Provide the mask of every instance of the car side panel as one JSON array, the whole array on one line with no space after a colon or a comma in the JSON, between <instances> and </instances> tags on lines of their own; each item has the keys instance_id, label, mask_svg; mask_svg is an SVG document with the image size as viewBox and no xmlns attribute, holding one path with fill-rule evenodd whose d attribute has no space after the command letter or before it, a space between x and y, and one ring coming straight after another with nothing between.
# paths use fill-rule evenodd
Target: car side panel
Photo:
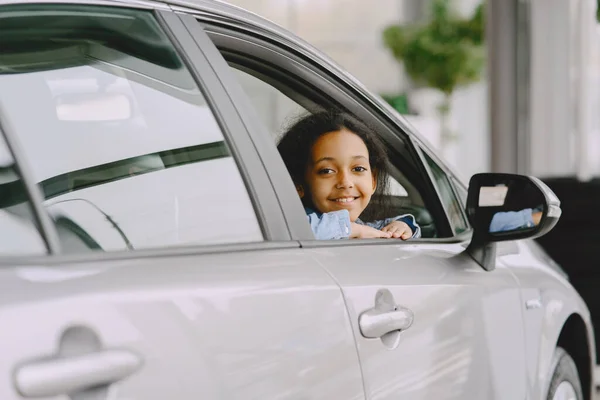
<instances>
[{"instance_id":1,"label":"car side panel","mask_svg":"<svg viewBox=\"0 0 600 400\"><path fill-rule=\"evenodd\" d=\"M114 398L125 399L332 399L364 399L364 391L353 335L340 289L320 267L299 248L182 256L143 258L48 265L6 267L0 270L0 377L0 398L4 400L21 399L11 378L19 365L56 356L64 330L75 326L86 327L96 334L103 349L123 349L139 354L143 364L133 375L111 386ZM67 345L87 348L76 340ZM66 396L48 397L63 400Z\"/></svg>"},{"instance_id":2,"label":"car side panel","mask_svg":"<svg viewBox=\"0 0 600 400\"><path fill-rule=\"evenodd\" d=\"M523 310L523 317L526 335L527 375L533 399L545 399L550 382L553 355L560 335L566 321L571 315L576 314L582 318L586 326L592 371L596 364L594 335L590 313L584 302L559 269L551 267L555 263L539 249L538 245L531 241L518 241L498 244L498 252L500 263L512 271L517 279L521 288L522 296L522 302L527 305ZM584 391L590 392L593 388L584 387Z\"/></svg>"},{"instance_id":3,"label":"car side panel","mask_svg":"<svg viewBox=\"0 0 600 400\"><path fill-rule=\"evenodd\" d=\"M312 249L316 258L326 267L342 286L350 311L352 326L355 331L367 394L373 399L412 399L417 400L440 399L501 399L510 400L527 398L525 370L524 336L520 308L520 293L513 275L504 267L491 272L485 271L466 254L461 244L445 244L401 243L396 245L386 244L332 246ZM362 336L359 322L360 314L374 307L376 294L381 289L389 289L397 306L411 309L415 316L412 325L401 333L397 348L387 348L380 338L369 339Z\"/></svg>"}]
</instances>

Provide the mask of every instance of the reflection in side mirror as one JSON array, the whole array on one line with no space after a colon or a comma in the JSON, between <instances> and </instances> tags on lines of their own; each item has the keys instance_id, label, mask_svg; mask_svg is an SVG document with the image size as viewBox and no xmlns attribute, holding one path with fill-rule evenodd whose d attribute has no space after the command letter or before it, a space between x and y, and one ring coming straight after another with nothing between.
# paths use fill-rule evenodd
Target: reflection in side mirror
<instances>
[{"instance_id":1,"label":"reflection in side mirror","mask_svg":"<svg viewBox=\"0 0 600 400\"><path fill-rule=\"evenodd\" d=\"M542 182L536 178L511 174L476 174L471 179L467 204L468 216L478 235L486 241L512 240L525 238L538 237L546 233L553 228L560 216L560 202L554 193Z\"/></svg>"},{"instance_id":2,"label":"reflection in side mirror","mask_svg":"<svg viewBox=\"0 0 600 400\"><path fill-rule=\"evenodd\" d=\"M539 225L543 215L543 206L541 205L533 209L529 208L516 211L512 211L498 212L493 215L489 228L489 232L492 234L503 233L515 231L531 230L532 229Z\"/></svg>"},{"instance_id":3,"label":"reflection in side mirror","mask_svg":"<svg viewBox=\"0 0 600 400\"><path fill-rule=\"evenodd\" d=\"M132 106L129 97L123 94L107 92L103 93L66 94L55 97L55 105L57 118L61 121L86 122L100 122L121 121L130 119L132 115Z\"/></svg>"},{"instance_id":4,"label":"reflection in side mirror","mask_svg":"<svg viewBox=\"0 0 600 400\"><path fill-rule=\"evenodd\" d=\"M487 173L474 175L470 181L467 203L467 214L470 222L474 229L473 237L469 249L470 254L486 269L493 269L494 257L494 251L493 242L539 237L550 231L556 224L561 215L560 202L554 193L542 182L538 178L512 174Z\"/></svg>"}]
</instances>

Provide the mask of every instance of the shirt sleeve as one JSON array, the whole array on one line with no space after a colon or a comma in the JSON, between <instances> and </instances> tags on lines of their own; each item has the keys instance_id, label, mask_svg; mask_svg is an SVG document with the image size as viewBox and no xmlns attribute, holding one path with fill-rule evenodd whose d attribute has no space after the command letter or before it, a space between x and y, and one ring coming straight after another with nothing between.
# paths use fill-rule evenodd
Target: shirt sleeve
<instances>
[{"instance_id":1,"label":"shirt sleeve","mask_svg":"<svg viewBox=\"0 0 600 400\"><path fill-rule=\"evenodd\" d=\"M412 238L421 238L421 230L414 217L411 213L402 215L372 222L365 223L365 225L375 228L380 230L392 222L396 221L400 221L404 222L409 226L413 233Z\"/></svg>"},{"instance_id":2,"label":"shirt sleeve","mask_svg":"<svg viewBox=\"0 0 600 400\"><path fill-rule=\"evenodd\" d=\"M317 240L328 240L349 238L351 231L351 227L349 213L347 210L340 210L332 212L324 213L319 216L316 212L307 213L307 217L314 235Z\"/></svg>"},{"instance_id":3,"label":"shirt sleeve","mask_svg":"<svg viewBox=\"0 0 600 400\"><path fill-rule=\"evenodd\" d=\"M532 215L533 210L530 208L529 208L518 211L502 212L498 212L494 215L490 224L489 231L490 233L497 232L508 231L523 228L531 227L535 226Z\"/></svg>"}]
</instances>

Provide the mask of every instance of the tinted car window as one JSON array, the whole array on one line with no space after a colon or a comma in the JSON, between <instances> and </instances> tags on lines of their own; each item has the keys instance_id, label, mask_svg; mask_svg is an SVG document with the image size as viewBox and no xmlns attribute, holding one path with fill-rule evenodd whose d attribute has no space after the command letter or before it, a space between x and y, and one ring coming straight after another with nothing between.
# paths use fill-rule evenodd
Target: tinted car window
<instances>
[{"instance_id":1,"label":"tinted car window","mask_svg":"<svg viewBox=\"0 0 600 400\"><path fill-rule=\"evenodd\" d=\"M150 12L120 8L30 5L26 8L0 8L0 108L10 127L19 138L34 175L45 195L45 206L60 228L78 236L87 249L120 250L195 244L209 244L260 241L263 237L244 183L217 123L201 91ZM62 246L68 251L81 251L81 245L73 246L69 241Z\"/></svg>"},{"instance_id":2,"label":"tinted car window","mask_svg":"<svg viewBox=\"0 0 600 400\"><path fill-rule=\"evenodd\" d=\"M2 136L0 136L0 249L0 257L8 255L41 254L46 253L46 246L37 229L34 216L25 186L15 165L14 160Z\"/></svg>"}]
</instances>

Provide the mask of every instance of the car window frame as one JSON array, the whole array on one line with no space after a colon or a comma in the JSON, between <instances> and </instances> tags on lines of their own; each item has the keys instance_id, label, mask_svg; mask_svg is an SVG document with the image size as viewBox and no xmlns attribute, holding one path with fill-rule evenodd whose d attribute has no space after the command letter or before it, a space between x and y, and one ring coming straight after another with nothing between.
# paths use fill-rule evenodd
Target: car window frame
<instances>
[{"instance_id":1,"label":"car window frame","mask_svg":"<svg viewBox=\"0 0 600 400\"><path fill-rule=\"evenodd\" d=\"M267 38L264 33L233 20L224 23L212 19L195 11L195 17L204 28L209 38L213 40L219 49L223 49L224 40L229 40L247 48L245 54L257 54L261 51L272 52L275 57L284 57L291 62L286 69L287 73L293 68L294 78L307 78L315 91L320 89L322 98L330 98L332 103L342 104L347 108L353 110L354 114L371 122L375 120L378 125L383 127L395 142L394 147L407 146L414 158L418 171L424 178L424 184L430 192L422 196L429 196L437 208L436 223L440 222L445 230L445 237L418 239L430 242L435 241L444 242L457 240L434 184L412 140L412 136L396 120L391 120L369 104L365 104L365 98L358 92L349 87L336 75L305 58L287 46L285 41L271 33ZM296 239L302 241L303 245L329 245L335 241L316 241L311 231L309 235L295 236ZM298 197L293 185L278 186L278 182L273 182L276 189L284 193L280 197ZM296 200L299 207L291 212L301 213L302 220L295 219L299 224L308 227L300 201ZM253 135L266 136L266 127ZM260 124L253 124L252 131L257 128L260 130ZM271 138L268 146L275 149ZM233 75L232 71L227 71L226 75ZM290 227L290 231L294 234L294 227ZM289 174L285 179L290 183ZM245 94L240 89L246 103ZM336 92L332 97L331 92ZM252 48L254 52L247 50ZM228 65L224 59L224 65ZM253 109L250 114L255 113ZM257 118L255 114L252 118Z\"/></svg>"},{"instance_id":2,"label":"car window frame","mask_svg":"<svg viewBox=\"0 0 600 400\"><path fill-rule=\"evenodd\" d=\"M262 162L266 174L274 189L285 218L290 234L290 240L311 236L312 232L306 221L305 213L298 212L298 208L301 204L294 186L292 185L286 168L270 138L262 134L268 130L258 117L254 108L222 55L208 35L207 26L199 19L194 10L179 14L182 21L193 36L205 50L208 60L219 77L221 83L231 99L236 99L233 105L244 124L254 147ZM196 35L199 29L203 30L201 35Z\"/></svg>"},{"instance_id":3,"label":"car window frame","mask_svg":"<svg viewBox=\"0 0 600 400\"><path fill-rule=\"evenodd\" d=\"M41 221L39 229L42 237L48 239L48 255L38 255L0 256L0 265L9 265L38 263L42 259L47 263L75 262L110 259L127 259L179 254L188 254L241 251L266 248L299 247L299 243L292 241L288 227L274 189L266 176L265 168L251 140L250 136L231 99L214 70L205 53L203 45L212 43L201 28L192 35L187 29L178 15L163 4L150 2L141 4L126 4L126 8L135 9L152 12L158 23L172 43L205 99L219 127L233 159L244 182L263 236L263 241L247 243L204 244L200 243L186 245L113 252L93 252L82 254L66 254L61 252L57 232L43 204L44 200L41 190L33 179L30 169L22 151L18 147L18 134L5 126L2 133L11 149L18 170L23 172L22 178L30 193L35 217ZM90 0L79 1L65 0L57 0L44 3L69 4L79 6L104 6L112 8L121 8L125 5L111 2ZM6 5L31 3L23 0L10 0ZM205 35L205 43L198 43L197 38Z\"/></svg>"},{"instance_id":4,"label":"car window frame","mask_svg":"<svg viewBox=\"0 0 600 400\"><path fill-rule=\"evenodd\" d=\"M460 233L456 233L454 226L452 227L456 237L461 237L472 234L472 228L469 222L466 211L466 202L463 202L461 196L457 193L456 186L460 181L448 168L437 155L436 155L422 143L416 143L415 145L419 152L424 164L437 191L447 216L449 222L452 224L450 216L450 211L442 199L442 195L437 181L429 163L426 159L425 156L429 157L445 175L448 182L451 193L460 206L459 208L462 220L465 222L466 230ZM466 192L467 188L463 187Z\"/></svg>"}]
</instances>

